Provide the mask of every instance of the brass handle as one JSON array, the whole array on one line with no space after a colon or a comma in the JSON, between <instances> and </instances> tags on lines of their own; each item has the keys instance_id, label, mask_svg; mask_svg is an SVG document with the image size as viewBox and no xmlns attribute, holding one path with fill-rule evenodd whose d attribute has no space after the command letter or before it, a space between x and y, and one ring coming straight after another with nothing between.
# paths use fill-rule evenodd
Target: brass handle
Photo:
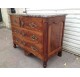
<instances>
[{"instance_id":1,"label":"brass handle","mask_svg":"<svg viewBox=\"0 0 80 77\"><path fill-rule=\"evenodd\" d=\"M34 35L32 35L31 38L32 40L36 40L38 38Z\"/></svg>"},{"instance_id":2,"label":"brass handle","mask_svg":"<svg viewBox=\"0 0 80 77\"><path fill-rule=\"evenodd\" d=\"M36 47L32 46L31 45L31 49L34 51L38 51L38 49Z\"/></svg>"},{"instance_id":3,"label":"brass handle","mask_svg":"<svg viewBox=\"0 0 80 77\"><path fill-rule=\"evenodd\" d=\"M37 27L37 25L33 23L29 23L29 25L32 29L33 28Z\"/></svg>"}]
</instances>

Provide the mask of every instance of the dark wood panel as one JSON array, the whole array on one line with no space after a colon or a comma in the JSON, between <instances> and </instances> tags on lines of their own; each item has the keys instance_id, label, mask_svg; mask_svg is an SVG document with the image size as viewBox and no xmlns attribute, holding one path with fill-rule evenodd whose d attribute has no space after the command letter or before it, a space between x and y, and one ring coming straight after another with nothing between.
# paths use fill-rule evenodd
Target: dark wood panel
<instances>
[{"instance_id":1,"label":"dark wood panel","mask_svg":"<svg viewBox=\"0 0 80 77\"><path fill-rule=\"evenodd\" d=\"M62 33L63 27L63 22L59 22L58 24L52 24L51 27L51 35L50 40L51 38L50 42L51 44L50 48L51 46L51 51L52 51L57 48L60 47L61 47L61 43L62 39L61 41L62 37Z\"/></svg>"},{"instance_id":2,"label":"dark wood panel","mask_svg":"<svg viewBox=\"0 0 80 77\"><path fill-rule=\"evenodd\" d=\"M49 55L50 53L49 58L52 52L52 56L54 54L61 51L62 47L63 36L64 30L64 26L65 16L61 16L63 17L59 16L60 17L57 16L58 17L49 18L49 26L48 39L48 53ZM55 18L55 19L54 20L54 18ZM59 48L60 48L60 49L59 50ZM56 49L56 52L55 51Z\"/></svg>"}]
</instances>

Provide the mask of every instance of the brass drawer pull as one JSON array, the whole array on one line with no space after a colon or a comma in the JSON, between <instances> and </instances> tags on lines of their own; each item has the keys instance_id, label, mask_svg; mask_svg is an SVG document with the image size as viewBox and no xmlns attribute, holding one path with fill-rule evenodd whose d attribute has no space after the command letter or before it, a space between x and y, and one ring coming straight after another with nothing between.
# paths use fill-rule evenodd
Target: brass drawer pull
<instances>
[{"instance_id":1,"label":"brass drawer pull","mask_svg":"<svg viewBox=\"0 0 80 77\"><path fill-rule=\"evenodd\" d=\"M33 28L37 27L37 25L33 23L29 23L29 25L32 29Z\"/></svg>"},{"instance_id":2,"label":"brass drawer pull","mask_svg":"<svg viewBox=\"0 0 80 77\"><path fill-rule=\"evenodd\" d=\"M32 35L31 38L32 40L36 40L38 38L34 35Z\"/></svg>"},{"instance_id":3,"label":"brass drawer pull","mask_svg":"<svg viewBox=\"0 0 80 77\"><path fill-rule=\"evenodd\" d=\"M31 49L34 51L38 51L38 49L36 47L32 46L31 45Z\"/></svg>"}]
</instances>

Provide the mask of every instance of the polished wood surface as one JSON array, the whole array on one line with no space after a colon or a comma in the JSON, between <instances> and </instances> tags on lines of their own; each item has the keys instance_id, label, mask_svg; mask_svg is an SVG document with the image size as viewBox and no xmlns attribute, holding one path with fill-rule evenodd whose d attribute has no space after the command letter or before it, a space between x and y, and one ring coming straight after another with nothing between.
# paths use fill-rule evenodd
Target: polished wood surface
<instances>
[{"instance_id":1,"label":"polished wood surface","mask_svg":"<svg viewBox=\"0 0 80 77\"><path fill-rule=\"evenodd\" d=\"M46 67L47 65L47 63L48 59L56 54L58 54L58 56L61 56L62 54L62 45L63 39L64 29L65 19L65 15L60 15L53 17L42 17L26 16L14 15L10 15L11 21L12 34L13 40L13 45L15 49L17 44L19 46L23 49L24 49L25 54L30 55L28 54L32 54L39 58L43 61L43 67Z\"/></svg>"}]
</instances>

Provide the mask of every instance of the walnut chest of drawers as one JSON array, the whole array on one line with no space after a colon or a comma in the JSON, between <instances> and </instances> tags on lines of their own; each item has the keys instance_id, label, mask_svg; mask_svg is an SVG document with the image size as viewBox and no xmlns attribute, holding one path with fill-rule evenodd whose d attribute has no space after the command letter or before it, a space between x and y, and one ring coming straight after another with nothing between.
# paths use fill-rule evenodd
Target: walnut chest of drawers
<instances>
[{"instance_id":1,"label":"walnut chest of drawers","mask_svg":"<svg viewBox=\"0 0 80 77\"><path fill-rule=\"evenodd\" d=\"M47 63L48 59L56 54L59 56L63 55L62 54L62 47L63 37L64 29L65 19L65 15L47 16L34 16L26 15L28 16L22 15L12 14L10 15L11 21L12 34L13 38L13 44L14 48L16 48L16 44L17 45L23 49L25 53L25 54L29 55L32 54L39 58L43 61L43 67L46 67L47 65Z\"/></svg>"}]
</instances>

